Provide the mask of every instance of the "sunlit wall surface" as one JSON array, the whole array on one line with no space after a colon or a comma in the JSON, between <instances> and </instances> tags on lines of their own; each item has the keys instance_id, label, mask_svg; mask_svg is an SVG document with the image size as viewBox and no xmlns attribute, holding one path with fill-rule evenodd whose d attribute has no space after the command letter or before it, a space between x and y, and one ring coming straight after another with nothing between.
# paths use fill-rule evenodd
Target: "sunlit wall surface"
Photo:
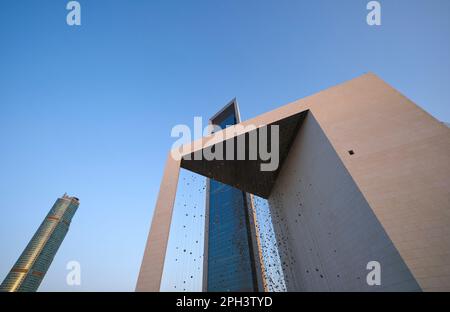
<instances>
[{"instance_id":1,"label":"sunlit wall surface","mask_svg":"<svg viewBox=\"0 0 450 312\"><path fill-rule=\"evenodd\" d=\"M51 263L69 228L70 223L79 205L78 199L74 197L69 197L65 195L57 200L31 240L3 282L0 287L0 291L17 292L33 292L37 290L43 279Z\"/></svg>"}]
</instances>

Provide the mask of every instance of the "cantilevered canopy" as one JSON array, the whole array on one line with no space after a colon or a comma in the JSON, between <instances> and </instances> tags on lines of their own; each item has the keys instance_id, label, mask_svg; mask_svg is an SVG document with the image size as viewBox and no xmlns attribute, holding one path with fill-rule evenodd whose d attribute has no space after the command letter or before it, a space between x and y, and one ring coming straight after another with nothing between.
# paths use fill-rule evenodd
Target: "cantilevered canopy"
<instances>
[{"instance_id":1,"label":"cantilevered canopy","mask_svg":"<svg viewBox=\"0 0 450 312\"><path fill-rule=\"evenodd\" d=\"M190 145L190 152L185 153L181 161L181 167L215 180L235 187L241 190L264 198L268 198L275 182L278 174L288 153L292 143L308 111L304 111L273 122L266 126L256 126L252 129L252 124L246 123L247 129L236 135L226 135L227 130L230 134L235 129L237 133L242 124L221 131L215 135L219 138L211 142L205 139L201 141L203 147L199 148L191 148L196 144ZM216 151L223 150L220 153L222 160L208 160L201 156L205 154L205 149ZM279 127L279 144L273 144L271 137L272 130L274 125ZM271 155L272 159L262 159L261 151L261 143L265 143ZM275 166L275 170L263 171L260 165L271 163ZM245 156L244 160L238 160L237 153L238 148L245 149ZM256 158L250 158L250 143L256 151ZM227 152L231 152L234 158L226 157ZM261 136L262 131L267 131L266 135ZM277 160L274 159L274 153L277 153ZM263 148L262 150L266 152L267 148ZM279 153L275 150L278 146ZM200 140L196 142L200 145Z\"/></svg>"}]
</instances>

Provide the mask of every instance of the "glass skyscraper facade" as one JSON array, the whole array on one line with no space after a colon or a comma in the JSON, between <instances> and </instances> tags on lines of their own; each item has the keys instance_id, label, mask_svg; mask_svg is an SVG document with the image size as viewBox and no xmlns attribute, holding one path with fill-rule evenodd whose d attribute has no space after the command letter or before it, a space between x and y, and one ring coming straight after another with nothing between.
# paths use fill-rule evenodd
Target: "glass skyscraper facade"
<instances>
[{"instance_id":1,"label":"glass skyscraper facade","mask_svg":"<svg viewBox=\"0 0 450 312\"><path fill-rule=\"evenodd\" d=\"M206 273L204 290L209 291L258 291L257 273L252 241L254 236L252 233L248 206L249 202L247 194L231 186L210 179L207 191L207 217L205 221L207 229L206 238L207 249L205 249ZM239 122L239 115L237 105L234 101L211 119L211 123L224 129Z\"/></svg>"},{"instance_id":2,"label":"glass skyscraper facade","mask_svg":"<svg viewBox=\"0 0 450 312\"><path fill-rule=\"evenodd\" d=\"M15 264L0 286L0 291L7 292L33 292L37 290L43 279L55 255L67 233L72 219L79 205L79 200L75 197L70 197L65 195L57 200Z\"/></svg>"}]
</instances>

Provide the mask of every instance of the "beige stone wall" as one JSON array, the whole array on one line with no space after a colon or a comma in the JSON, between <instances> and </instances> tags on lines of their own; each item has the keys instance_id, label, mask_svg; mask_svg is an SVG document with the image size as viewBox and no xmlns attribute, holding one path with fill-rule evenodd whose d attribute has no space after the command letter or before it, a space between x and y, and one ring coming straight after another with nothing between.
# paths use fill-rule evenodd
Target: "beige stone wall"
<instances>
[{"instance_id":1,"label":"beige stone wall","mask_svg":"<svg viewBox=\"0 0 450 312\"><path fill-rule=\"evenodd\" d=\"M450 130L419 107L374 75L370 74L324 92L311 110L321 126L395 246L424 291L450 290ZM356 155L350 156L347 151L352 148Z\"/></svg>"},{"instance_id":2,"label":"beige stone wall","mask_svg":"<svg viewBox=\"0 0 450 312\"><path fill-rule=\"evenodd\" d=\"M137 282L136 291L150 291L155 292L160 291L160 288L164 265L172 218L174 201L176 196L180 166L180 161L174 160L169 154L166 164L163 177L153 215L151 225Z\"/></svg>"},{"instance_id":3,"label":"beige stone wall","mask_svg":"<svg viewBox=\"0 0 450 312\"><path fill-rule=\"evenodd\" d=\"M309 109L372 210L420 286L425 291L450 291L450 130L423 110L373 74L368 74L293 103L262 116L267 119L290 114L303 110ZM349 154L350 149L354 151L354 155Z\"/></svg>"},{"instance_id":4,"label":"beige stone wall","mask_svg":"<svg viewBox=\"0 0 450 312\"><path fill-rule=\"evenodd\" d=\"M269 200L284 270L288 291L420 291L419 286L381 225L314 118L310 113L306 118L294 142L285 164L278 178ZM366 268L367 263L374 260L380 262L382 270L382 286L368 286L366 276L369 272Z\"/></svg>"}]
</instances>

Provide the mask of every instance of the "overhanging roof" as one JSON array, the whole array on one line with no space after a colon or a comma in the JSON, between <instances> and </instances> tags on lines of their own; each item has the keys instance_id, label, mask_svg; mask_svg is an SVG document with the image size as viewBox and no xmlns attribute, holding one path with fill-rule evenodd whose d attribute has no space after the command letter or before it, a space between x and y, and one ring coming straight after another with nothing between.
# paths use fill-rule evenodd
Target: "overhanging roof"
<instances>
[{"instance_id":1,"label":"overhanging roof","mask_svg":"<svg viewBox=\"0 0 450 312\"><path fill-rule=\"evenodd\" d=\"M260 129L266 125L261 125L255 129L249 131L245 131L235 136L226 137L225 130L221 130L225 137L223 140L217 140L217 143L209 144L203 139L204 146L200 149L203 152L206 148L210 148L214 145L213 150L217 144L223 143L223 155L226 155L227 144L233 144L235 153L236 154L237 142L245 137L245 160L238 160L235 154L234 160L208 160L204 159L196 160L194 154L200 150L194 149L194 152L187 153L181 160L181 167L215 180L235 187L241 190L264 198L268 198L276 180L278 174L288 153L294 139L308 111L304 111L268 124L268 146L271 147L270 132L270 126L275 125L279 125L279 163L276 171L261 171L261 164L271 162L262 160L259 153L256 160L249 160L249 140L254 134L258 141L258 147L260 146L259 137Z\"/></svg>"}]
</instances>

